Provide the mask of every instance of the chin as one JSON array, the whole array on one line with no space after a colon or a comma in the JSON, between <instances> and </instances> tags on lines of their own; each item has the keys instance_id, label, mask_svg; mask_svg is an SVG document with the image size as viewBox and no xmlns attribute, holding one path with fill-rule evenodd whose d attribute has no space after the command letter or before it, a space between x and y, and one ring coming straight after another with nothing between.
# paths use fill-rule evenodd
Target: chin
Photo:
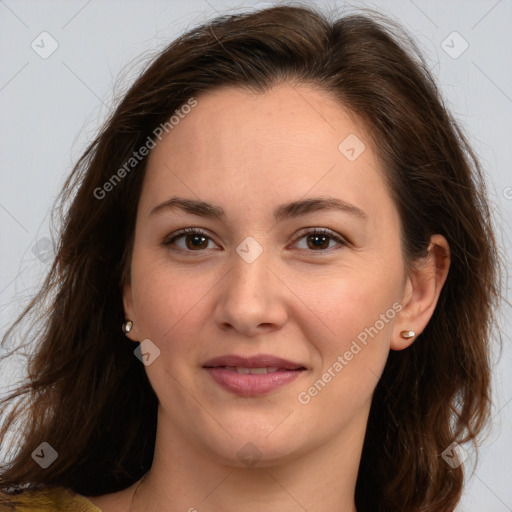
<instances>
[{"instance_id":1,"label":"chin","mask_svg":"<svg viewBox=\"0 0 512 512\"><path fill-rule=\"evenodd\" d=\"M239 467L258 468L274 466L294 460L307 452L312 440L312 432L307 435L294 426L289 425L285 428L284 423L276 428L276 424L263 428L254 415L250 423L240 423L234 428L228 429L232 437L223 431L215 436L205 434L201 443L212 455L217 463L221 462L229 466Z\"/></svg>"}]
</instances>

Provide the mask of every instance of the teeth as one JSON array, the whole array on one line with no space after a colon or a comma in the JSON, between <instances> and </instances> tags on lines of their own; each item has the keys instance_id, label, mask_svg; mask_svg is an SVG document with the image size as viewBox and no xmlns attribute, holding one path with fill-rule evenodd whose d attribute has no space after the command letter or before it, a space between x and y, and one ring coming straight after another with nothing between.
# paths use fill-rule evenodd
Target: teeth
<instances>
[{"instance_id":1,"label":"teeth","mask_svg":"<svg viewBox=\"0 0 512 512\"><path fill-rule=\"evenodd\" d=\"M231 371L234 371L240 374L261 374L272 373L277 372L279 368L277 367L268 367L256 368L238 367L234 367L226 366L225 368Z\"/></svg>"},{"instance_id":2,"label":"teeth","mask_svg":"<svg viewBox=\"0 0 512 512\"><path fill-rule=\"evenodd\" d=\"M252 368L248 369L250 374L265 374L267 373L267 369L264 367L262 368ZM237 371L241 370L239 369L241 368L237 368Z\"/></svg>"}]
</instances>

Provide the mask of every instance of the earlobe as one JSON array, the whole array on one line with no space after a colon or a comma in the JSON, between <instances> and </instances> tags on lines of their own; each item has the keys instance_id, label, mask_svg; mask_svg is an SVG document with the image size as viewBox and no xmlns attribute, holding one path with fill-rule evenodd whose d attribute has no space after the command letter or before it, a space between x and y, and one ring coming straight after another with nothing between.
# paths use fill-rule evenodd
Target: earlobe
<instances>
[{"instance_id":1,"label":"earlobe","mask_svg":"<svg viewBox=\"0 0 512 512\"><path fill-rule=\"evenodd\" d=\"M123 288L123 305L125 318L121 326L122 331L124 332L127 337L133 341L137 341L136 325L136 321L133 309L133 305L131 285L126 283Z\"/></svg>"},{"instance_id":2,"label":"earlobe","mask_svg":"<svg viewBox=\"0 0 512 512\"><path fill-rule=\"evenodd\" d=\"M127 319L122 325L122 329L125 334L129 333L131 330L133 326L133 322L131 320Z\"/></svg>"},{"instance_id":3,"label":"earlobe","mask_svg":"<svg viewBox=\"0 0 512 512\"><path fill-rule=\"evenodd\" d=\"M432 235L427 255L423 260L416 262L407 279L404 289L402 307L394 328L390 348L394 350L402 350L410 346L425 328L433 314L448 274L450 263L450 252L448 243L443 235Z\"/></svg>"}]
</instances>

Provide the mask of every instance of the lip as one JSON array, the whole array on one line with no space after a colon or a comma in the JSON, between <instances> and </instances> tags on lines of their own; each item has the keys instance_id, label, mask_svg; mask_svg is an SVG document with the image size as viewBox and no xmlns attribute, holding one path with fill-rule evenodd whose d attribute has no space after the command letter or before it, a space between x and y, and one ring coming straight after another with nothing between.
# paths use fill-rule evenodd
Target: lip
<instances>
[{"instance_id":1,"label":"lip","mask_svg":"<svg viewBox=\"0 0 512 512\"><path fill-rule=\"evenodd\" d=\"M214 358L209 360L202 366L206 368L223 367L223 366L234 367L258 368L267 367L276 367L288 370L294 370L304 368L301 364L278 357L266 354L245 357L236 355L227 355Z\"/></svg>"},{"instance_id":2,"label":"lip","mask_svg":"<svg viewBox=\"0 0 512 512\"><path fill-rule=\"evenodd\" d=\"M301 375L306 369L301 364L270 355L263 354L247 357L232 355L221 356L207 361L203 366L217 384L226 390L237 395L246 397L263 395L275 390L291 382ZM264 367L278 369L272 373L254 374L240 374L233 370L233 367L260 368Z\"/></svg>"}]
</instances>

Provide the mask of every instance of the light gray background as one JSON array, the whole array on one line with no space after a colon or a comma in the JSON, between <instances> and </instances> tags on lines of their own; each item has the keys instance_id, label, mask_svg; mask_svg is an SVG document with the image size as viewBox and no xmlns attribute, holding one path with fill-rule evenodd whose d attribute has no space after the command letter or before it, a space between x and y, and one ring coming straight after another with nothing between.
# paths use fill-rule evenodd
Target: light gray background
<instances>
[{"instance_id":1,"label":"light gray background","mask_svg":"<svg viewBox=\"0 0 512 512\"><path fill-rule=\"evenodd\" d=\"M218 14L272 5L272 2L244 2L208 0L167 1L28 1L0 0L0 45L2 60L0 71L0 160L1 176L0 199L0 225L2 256L0 271L0 335L33 293L49 267L44 251L45 239L50 239L49 214L54 200L71 168L108 113L114 98L127 89L147 55L153 53L185 30ZM451 110L466 131L487 173L492 206L499 226L499 238L503 253L508 253L511 245L510 214L512 210L511 136L512 130L512 0L464 0L439 1L417 0L388 0L381 2L354 1L350 3L318 1L308 3L328 9L351 10L360 6L375 8L399 21L416 39L428 60ZM508 306L502 313L504 350L494 373L494 411L492 432L481 444L479 465L466 486L459 512L512 511L512 441L510 433L512 422L512 391L510 335L512 331ZM30 45L39 45L39 52L48 51L53 43L48 36L39 36L46 30L59 46L52 55L44 60ZM8 386L18 369L12 364L0 375L0 386ZM466 40L469 47L457 58L450 57L443 47L450 46L452 54L457 54ZM39 240L39 255L33 248Z\"/></svg>"}]
</instances>

